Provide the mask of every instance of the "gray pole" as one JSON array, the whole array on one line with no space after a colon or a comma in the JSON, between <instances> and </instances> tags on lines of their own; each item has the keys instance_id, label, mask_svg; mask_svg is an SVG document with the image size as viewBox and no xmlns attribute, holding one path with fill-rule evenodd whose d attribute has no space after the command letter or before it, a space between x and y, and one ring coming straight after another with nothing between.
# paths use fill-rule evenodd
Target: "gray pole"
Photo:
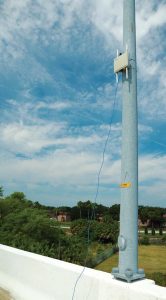
<instances>
[{"instance_id":1,"label":"gray pole","mask_svg":"<svg viewBox=\"0 0 166 300\"><path fill-rule=\"evenodd\" d=\"M136 37L135 14L135 0L123 0L123 40L124 52L128 48L129 61L128 76L127 80L125 70L122 71L122 93L123 97L122 104L122 152L121 175L121 183L127 183L127 187L122 187L121 192L120 221L120 234L118 239L119 251L119 267L113 269L112 273L116 277L130 282L137 279L145 277L143 270L138 270L138 132L137 109L137 82L136 49Z\"/></svg>"}]
</instances>

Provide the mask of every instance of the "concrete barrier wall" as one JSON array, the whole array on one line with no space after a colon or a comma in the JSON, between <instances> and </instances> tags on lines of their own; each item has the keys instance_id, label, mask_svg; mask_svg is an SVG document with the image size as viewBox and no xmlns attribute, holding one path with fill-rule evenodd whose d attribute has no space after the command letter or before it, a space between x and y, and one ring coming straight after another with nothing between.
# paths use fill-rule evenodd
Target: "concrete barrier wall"
<instances>
[{"instance_id":1,"label":"concrete barrier wall","mask_svg":"<svg viewBox=\"0 0 166 300\"><path fill-rule=\"evenodd\" d=\"M73 296L74 286L83 269L83 267L35 254L9 247L0 245L0 287L4 288L10 291L15 300L159 300L166 299L166 288L156 286L152 280L144 280L133 283L126 283L113 279L112 275L107 273L86 268L85 269L76 287L74 299Z\"/></svg>"}]
</instances>

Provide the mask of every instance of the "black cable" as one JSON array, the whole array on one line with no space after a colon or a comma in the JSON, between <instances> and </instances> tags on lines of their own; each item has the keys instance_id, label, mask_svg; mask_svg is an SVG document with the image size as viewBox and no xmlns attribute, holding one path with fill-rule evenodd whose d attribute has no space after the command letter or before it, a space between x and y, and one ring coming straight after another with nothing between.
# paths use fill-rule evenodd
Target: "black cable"
<instances>
[{"instance_id":1,"label":"black cable","mask_svg":"<svg viewBox=\"0 0 166 300\"><path fill-rule=\"evenodd\" d=\"M100 177L101 173L104 163L105 158L105 154L108 142L110 137L112 126L115 109L116 100L117 96L118 82L116 85L115 91L115 95L114 99L113 108L112 112L109 126L109 130L107 136L104 146L103 152L102 155L102 159L100 167L98 172L97 179L97 184L96 193L94 199L94 204L97 204L96 203L99 191L100 183ZM94 205L92 211L91 218L90 218L87 230L88 236L88 241L87 254L85 259L85 263L83 268L76 281L73 289L72 300L74 300L75 293L77 285L83 274L85 270L86 266L87 259L89 246L89 237L91 222L93 218L95 209L95 205Z\"/></svg>"}]
</instances>

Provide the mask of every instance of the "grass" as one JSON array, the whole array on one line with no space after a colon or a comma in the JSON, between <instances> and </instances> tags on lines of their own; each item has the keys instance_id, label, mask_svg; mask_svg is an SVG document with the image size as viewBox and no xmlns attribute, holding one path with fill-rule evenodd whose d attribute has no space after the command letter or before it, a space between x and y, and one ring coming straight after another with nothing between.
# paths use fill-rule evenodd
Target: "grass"
<instances>
[{"instance_id":1,"label":"grass","mask_svg":"<svg viewBox=\"0 0 166 300\"><path fill-rule=\"evenodd\" d=\"M146 274L147 273L152 273L159 272L165 274L166 274L166 246L155 245L151 245L145 246L141 245L140 247L139 245L139 267L144 269ZM118 266L118 254L114 254L113 256L107 259L97 266L96 265L95 269L100 270L107 272L111 272L112 268Z\"/></svg>"}]
</instances>

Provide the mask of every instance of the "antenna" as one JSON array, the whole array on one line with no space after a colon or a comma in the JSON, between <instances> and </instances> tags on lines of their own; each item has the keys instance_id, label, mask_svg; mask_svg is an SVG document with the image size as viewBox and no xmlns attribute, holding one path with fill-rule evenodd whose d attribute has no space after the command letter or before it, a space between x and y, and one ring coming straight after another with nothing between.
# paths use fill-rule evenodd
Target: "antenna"
<instances>
[{"instance_id":1,"label":"antenna","mask_svg":"<svg viewBox=\"0 0 166 300\"><path fill-rule=\"evenodd\" d=\"M121 72L126 71L126 79L128 79L128 71L129 65L128 50L126 46L126 51L122 54L121 52L120 55L118 49L117 52L117 56L114 60L114 72L116 75L116 80L118 77L118 73Z\"/></svg>"}]
</instances>

